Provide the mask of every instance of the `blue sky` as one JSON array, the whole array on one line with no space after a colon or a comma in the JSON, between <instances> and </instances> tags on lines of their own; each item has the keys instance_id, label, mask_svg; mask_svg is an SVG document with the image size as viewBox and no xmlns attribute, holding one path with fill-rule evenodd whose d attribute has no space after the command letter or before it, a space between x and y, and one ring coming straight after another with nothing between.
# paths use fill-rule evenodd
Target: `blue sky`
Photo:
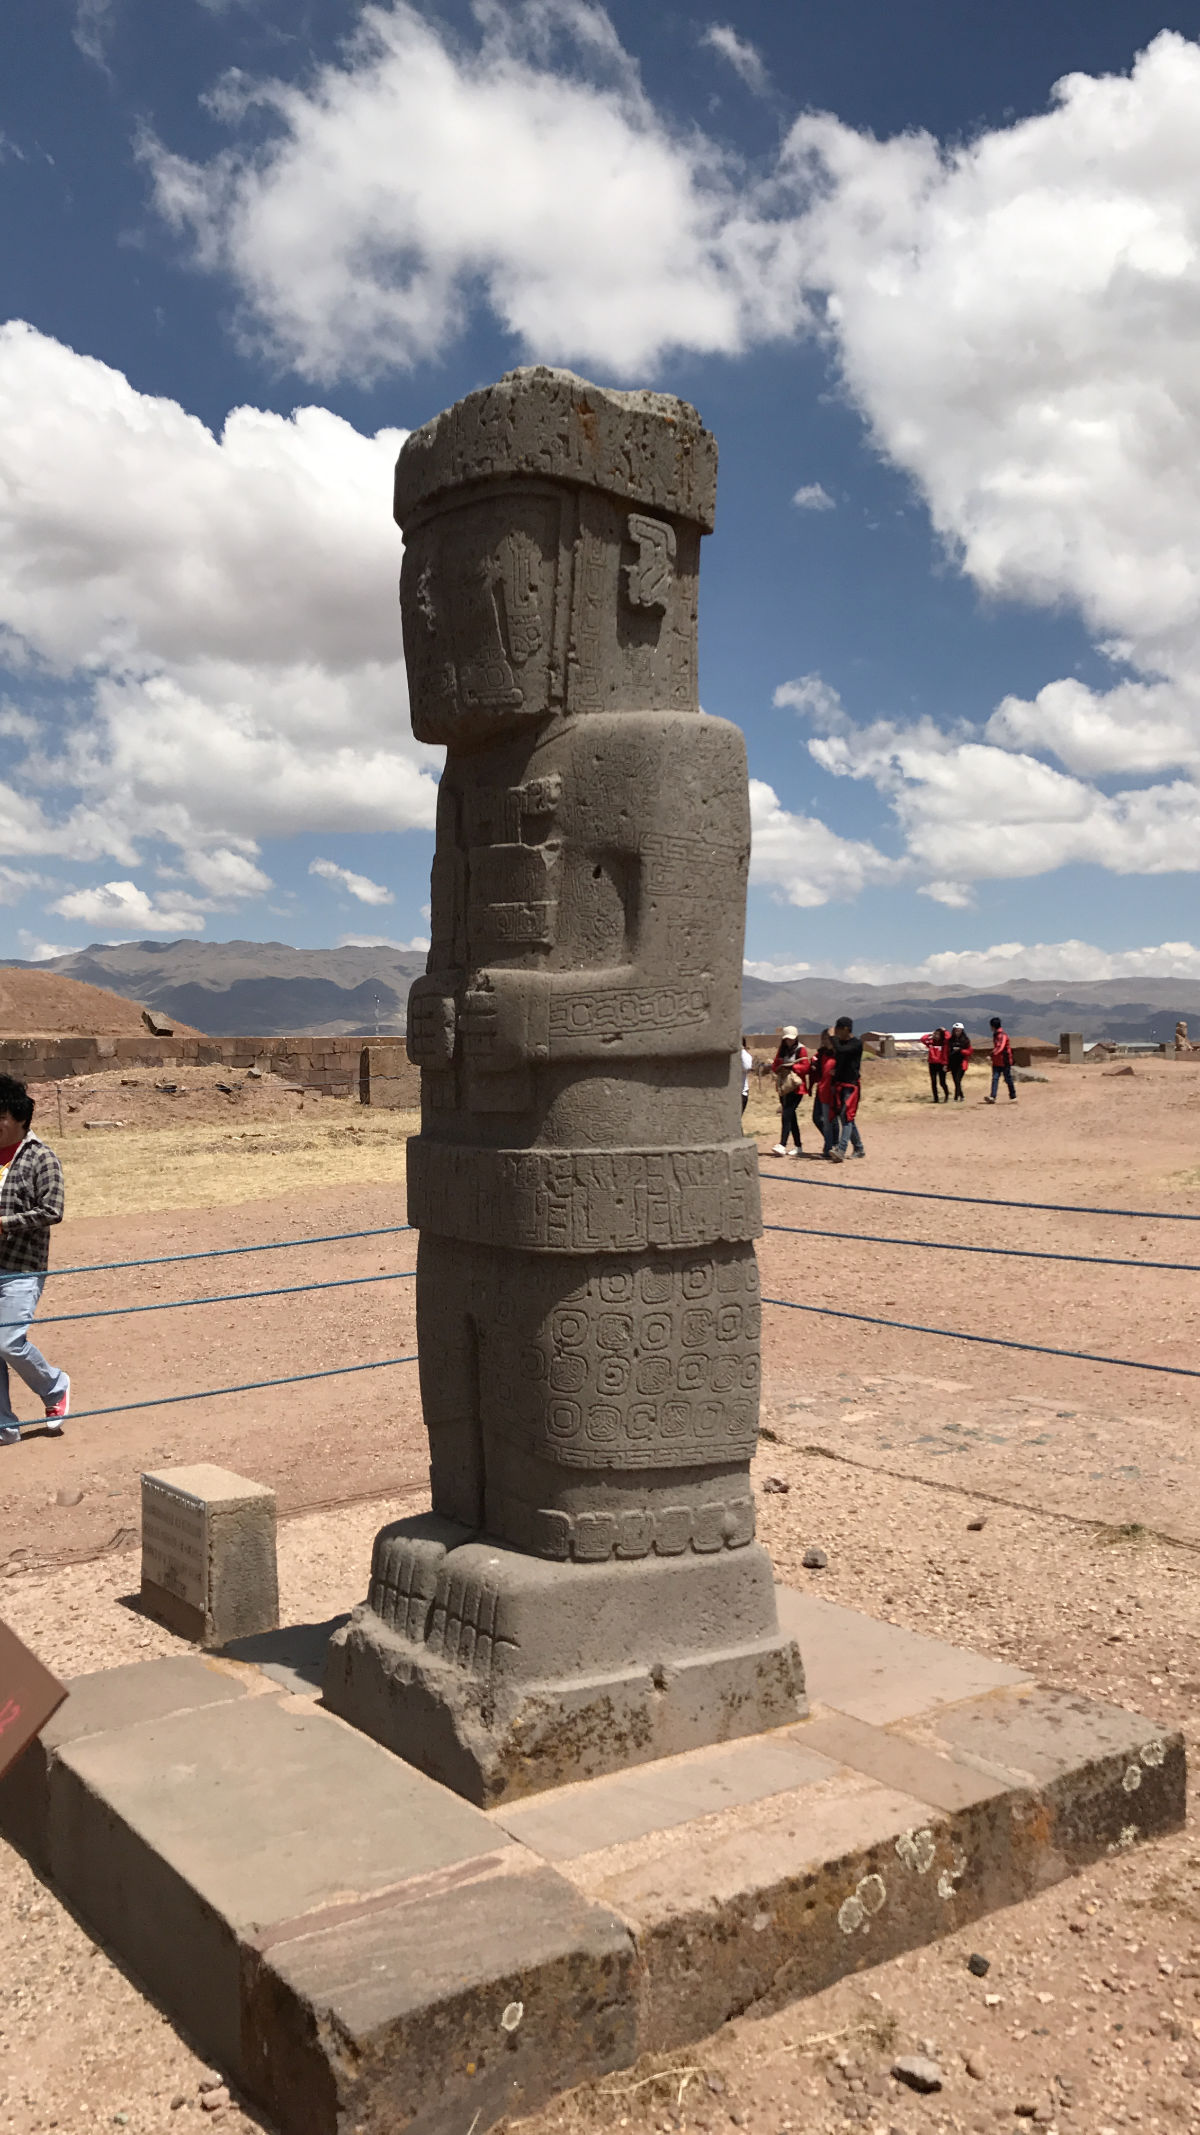
<instances>
[{"instance_id":1,"label":"blue sky","mask_svg":"<svg viewBox=\"0 0 1200 2135\"><path fill-rule=\"evenodd\" d=\"M752 969L976 980L1200 971L1193 903L1200 848L1200 63L1200 8L1014 0L1006 8L746 0L714 12L563 0L356 6L305 0L9 0L0 117L4 242L0 346L0 887L8 954L139 937L422 940L438 757L408 734L395 593L400 541L388 518L389 468L403 432L517 361L559 361L609 384L651 384L692 398L721 443L719 510L702 577L702 701L747 732L755 834L747 950Z\"/></svg>"}]
</instances>

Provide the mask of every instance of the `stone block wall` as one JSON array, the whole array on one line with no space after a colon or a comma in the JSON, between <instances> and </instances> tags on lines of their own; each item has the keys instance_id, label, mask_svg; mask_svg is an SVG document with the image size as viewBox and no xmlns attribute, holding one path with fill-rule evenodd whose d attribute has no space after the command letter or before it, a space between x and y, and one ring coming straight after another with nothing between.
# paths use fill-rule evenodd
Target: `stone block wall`
<instances>
[{"instance_id":1,"label":"stone block wall","mask_svg":"<svg viewBox=\"0 0 1200 2135\"><path fill-rule=\"evenodd\" d=\"M226 1066L238 1073L253 1067L332 1096L357 1096L370 1103L371 1071L386 1069L387 1103L416 1109L419 1104L419 1072L408 1063L403 1037L378 1038L365 1045L361 1036L288 1034L265 1037L255 1036L154 1038L150 1034L116 1037L50 1036L0 1037L0 1070L28 1082L58 1081L118 1068L137 1067L160 1070L197 1065Z\"/></svg>"}]
</instances>

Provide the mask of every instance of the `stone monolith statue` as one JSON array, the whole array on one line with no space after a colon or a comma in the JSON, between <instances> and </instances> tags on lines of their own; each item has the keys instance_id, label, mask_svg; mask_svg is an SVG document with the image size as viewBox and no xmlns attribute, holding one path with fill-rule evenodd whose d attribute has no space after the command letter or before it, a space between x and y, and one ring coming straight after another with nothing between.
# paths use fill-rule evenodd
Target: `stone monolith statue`
<instances>
[{"instance_id":1,"label":"stone monolith statue","mask_svg":"<svg viewBox=\"0 0 1200 2135\"><path fill-rule=\"evenodd\" d=\"M421 1394L431 1453L432 1513L383 1528L375 1542L369 1598L332 1642L324 1697L334 1710L461 1793L485 1803L791 1721L805 1709L799 1653L778 1629L771 1561L756 1542L748 1467L757 1437L760 1342L755 1239L760 1227L755 1144L740 1134L740 985L750 821L742 734L698 709L696 663L699 539L713 524L717 448L690 405L662 394L600 390L565 372L537 367L473 393L409 438L397 462L395 508L406 542L400 595L414 734L448 749L438 804L429 965L409 997L409 1055L422 1069L422 1132L409 1143L409 1216L419 1232L417 1307Z\"/></svg>"}]
</instances>

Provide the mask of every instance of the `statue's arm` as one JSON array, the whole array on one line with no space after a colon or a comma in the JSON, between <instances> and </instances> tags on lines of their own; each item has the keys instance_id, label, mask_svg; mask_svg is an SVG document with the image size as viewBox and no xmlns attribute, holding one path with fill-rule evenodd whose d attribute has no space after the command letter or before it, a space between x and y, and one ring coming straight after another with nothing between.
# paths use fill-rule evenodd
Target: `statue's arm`
<instances>
[{"instance_id":1,"label":"statue's arm","mask_svg":"<svg viewBox=\"0 0 1200 2135\"><path fill-rule=\"evenodd\" d=\"M707 1054L736 1049L740 1034L741 963L749 834L744 745L740 731L727 723L689 715L665 719L654 735L653 761L647 761L647 733L631 734L625 763L610 764L611 820L595 815L586 859L613 853L635 869L626 958L610 966L543 972L492 967L481 972L464 1000L460 1022L467 1055L480 1067L501 1070L542 1062Z\"/></svg>"}]
</instances>

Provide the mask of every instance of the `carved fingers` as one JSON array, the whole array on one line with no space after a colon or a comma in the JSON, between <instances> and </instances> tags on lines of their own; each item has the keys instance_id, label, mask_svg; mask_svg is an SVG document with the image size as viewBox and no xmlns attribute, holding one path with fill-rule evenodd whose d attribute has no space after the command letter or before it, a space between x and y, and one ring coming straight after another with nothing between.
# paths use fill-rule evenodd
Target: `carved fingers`
<instances>
[{"instance_id":1,"label":"carved fingers","mask_svg":"<svg viewBox=\"0 0 1200 2135\"><path fill-rule=\"evenodd\" d=\"M435 1069L448 1066L453 1058L455 1045L456 1009L453 993L447 990L446 982L436 974L415 980L409 992L407 1020L407 1048L409 1060L420 1068Z\"/></svg>"}]
</instances>

